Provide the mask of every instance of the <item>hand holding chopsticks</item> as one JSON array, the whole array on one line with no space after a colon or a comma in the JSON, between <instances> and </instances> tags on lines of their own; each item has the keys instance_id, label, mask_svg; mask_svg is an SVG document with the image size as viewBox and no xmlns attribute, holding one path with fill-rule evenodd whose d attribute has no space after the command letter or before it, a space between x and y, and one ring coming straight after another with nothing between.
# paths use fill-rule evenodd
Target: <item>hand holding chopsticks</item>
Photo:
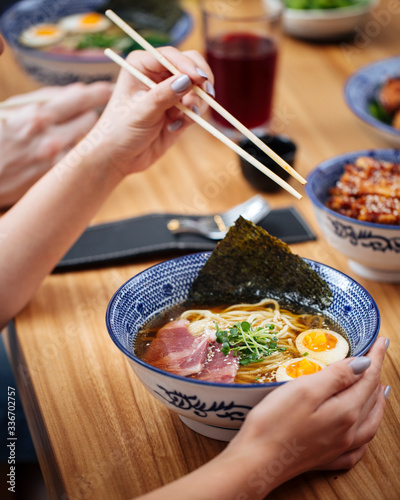
<instances>
[{"instance_id":1,"label":"hand holding chopsticks","mask_svg":"<svg viewBox=\"0 0 400 500\"><path fill-rule=\"evenodd\" d=\"M176 107L210 133L215 137L225 144L242 157L269 177L295 197L301 200L301 195L291 186L276 174L270 170L218 130L205 120L194 112L179 102ZM156 83L127 62L127 61L110 49L106 49L105 54L111 59L143 83L150 88L152 88L157 85Z\"/></svg>"},{"instance_id":2,"label":"hand holding chopsticks","mask_svg":"<svg viewBox=\"0 0 400 500\"><path fill-rule=\"evenodd\" d=\"M192 90L224 117L228 121L289 173L303 184L307 183L297 172L256 136L198 86L194 86ZM272 172L211 125L192 111L182 105L176 106L194 121L204 128L269 177L297 198L300 199L301 195L277 175ZM126 33L152 55L165 67L173 74L180 74L179 70L148 42L111 10L107 10L106 15ZM108 48L104 53L114 61L148 86L149 86L149 79L145 76L146 82L141 78L142 74L136 70L132 71L132 66L127 63L115 53Z\"/></svg>"}]
</instances>

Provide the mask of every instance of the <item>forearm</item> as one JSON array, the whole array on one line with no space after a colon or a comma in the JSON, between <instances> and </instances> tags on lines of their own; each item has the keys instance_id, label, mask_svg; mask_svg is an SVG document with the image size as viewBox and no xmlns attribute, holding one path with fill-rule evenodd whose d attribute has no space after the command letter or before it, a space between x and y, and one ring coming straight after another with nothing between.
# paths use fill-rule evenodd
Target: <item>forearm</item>
<instances>
[{"instance_id":1,"label":"forearm","mask_svg":"<svg viewBox=\"0 0 400 500\"><path fill-rule=\"evenodd\" d=\"M57 165L50 171L8 212L0 220L0 325L2 326L14 316L27 303L42 280L53 268L83 231L100 206L121 179L121 174L113 169L103 160L105 156L99 148L92 148L89 154L79 154L75 151L84 150L83 143L72 151Z\"/></svg>"},{"instance_id":2,"label":"forearm","mask_svg":"<svg viewBox=\"0 0 400 500\"><path fill-rule=\"evenodd\" d=\"M241 449L236 448L232 450L228 448L215 458L198 469L187 475L139 498L142 500L263 500L278 484L276 477L265 472L274 459L272 453L268 453L268 458L264 454L263 461L251 451L250 447L245 447Z\"/></svg>"}]
</instances>

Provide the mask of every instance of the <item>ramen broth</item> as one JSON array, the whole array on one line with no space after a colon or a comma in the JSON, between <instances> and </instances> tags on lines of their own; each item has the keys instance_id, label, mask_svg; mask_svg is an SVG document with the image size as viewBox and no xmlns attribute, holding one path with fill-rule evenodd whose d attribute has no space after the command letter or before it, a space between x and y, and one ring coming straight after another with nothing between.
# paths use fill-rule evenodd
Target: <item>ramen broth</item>
<instances>
[{"instance_id":1,"label":"ramen broth","mask_svg":"<svg viewBox=\"0 0 400 500\"><path fill-rule=\"evenodd\" d=\"M148 348L160 329L169 322L183 318L190 321L189 330L193 335L201 335L204 331L204 325L213 325L217 323L220 329L229 328L228 324L233 327L238 321L248 321L256 326L267 321L275 325L275 331L278 339L278 344L286 349L267 356L261 361L240 366L233 383L267 383L276 381L275 377L278 366L289 359L302 357L297 349L295 342L297 336L304 331L314 329L324 329L333 331L342 336L348 342L346 335L342 328L329 318L321 313L302 311L296 314L286 309L281 308L276 301L266 299L266 304L261 305L255 304L239 304L232 306L222 306L209 308L197 307L192 304L181 303L154 316L145 324L135 339L134 353L142 360ZM257 317L260 311L267 315L267 319ZM278 331L279 321L283 327Z\"/></svg>"}]
</instances>

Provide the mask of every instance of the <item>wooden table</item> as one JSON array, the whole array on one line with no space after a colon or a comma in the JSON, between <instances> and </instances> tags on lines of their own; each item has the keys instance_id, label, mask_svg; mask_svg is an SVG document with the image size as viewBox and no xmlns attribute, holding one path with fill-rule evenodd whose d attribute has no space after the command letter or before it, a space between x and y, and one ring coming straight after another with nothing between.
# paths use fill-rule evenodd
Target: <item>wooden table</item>
<instances>
[{"instance_id":1,"label":"wooden table","mask_svg":"<svg viewBox=\"0 0 400 500\"><path fill-rule=\"evenodd\" d=\"M198 467L224 449L224 444L196 434L183 425L177 415L169 411L149 395L136 378L127 361L111 341L106 330L104 316L107 304L114 291L126 280L154 263L154 259L140 259L131 265L51 276L46 279L27 308L16 319L16 331L7 337L12 362L49 494L51 498L124 500L148 491L175 479ZM276 98L274 129L295 139L299 146L296 167L303 176L322 160L347 151L387 145L351 114L343 99L343 84L349 75L364 64L397 54L400 16L392 15L390 25L383 27L376 20L376 35L367 39L362 49L353 44L310 44L286 37L283 41ZM193 126L165 156L147 172L130 177L114 193L101 209L93 222L105 222L158 211L206 213L224 210L257 193L243 179L238 168L238 160L232 152L197 126ZM350 472L310 473L294 479L271 494L271 499L398 499L400 495L399 459L399 401L400 380L397 361L400 355L400 286L368 281L354 276L376 299L382 315L382 335L392 338L383 373L383 383L392 385L392 389L383 423L362 461ZM344 257L329 247L321 235L308 200L297 201L285 193L267 196L273 207L296 206L318 235L318 241L293 245L293 252L325 263L353 276ZM0 98L32 88L33 84L17 69L8 52L0 60ZM197 28L182 48L199 47L199 32ZM378 12L396 7L391 0L380 5ZM196 4L188 2L188 7L194 11Z\"/></svg>"}]
</instances>

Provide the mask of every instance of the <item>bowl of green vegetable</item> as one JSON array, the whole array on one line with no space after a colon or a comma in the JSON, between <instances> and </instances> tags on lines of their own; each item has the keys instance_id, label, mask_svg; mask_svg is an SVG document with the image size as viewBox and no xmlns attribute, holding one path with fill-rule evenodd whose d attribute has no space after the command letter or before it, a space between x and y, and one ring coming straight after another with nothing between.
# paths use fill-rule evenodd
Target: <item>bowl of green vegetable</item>
<instances>
[{"instance_id":1,"label":"bowl of green vegetable","mask_svg":"<svg viewBox=\"0 0 400 500\"><path fill-rule=\"evenodd\" d=\"M348 79L345 85L344 91L345 99L351 111L383 138L391 144L396 146L400 146L400 57L396 56L363 66Z\"/></svg>"},{"instance_id":2,"label":"bowl of green vegetable","mask_svg":"<svg viewBox=\"0 0 400 500\"><path fill-rule=\"evenodd\" d=\"M285 32L292 36L305 39L322 41L339 40L356 33L355 28L362 26L368 17L370 12L379 4L379 0L283 0L286 8L283 17L283 23Z\"/></svg>"},{"instance_id":3,"label":"bowl of green vegetable","mask_svg":"<svg viewBox=\"0 0 400 500\"><path fill-rule=\"evenodd\" d=\"M108 8L112 9L154 46L172 45L177 46L190 32L193 24L191 16L182 9L177 0L171 0L166 6L164 0L137 0L133 3L129 0L71 0L59 2L52 0L22 0L11 6L0 18L0 31L13 51L17 60L30 76L40 83L47 85L63 85L78 81L88 83L99 80L114 81L119 73L119 67L104 55L104 48L111 48L123 57L133 50L140 47L118 27L103 14Z\"/></svg>"}]
</instances>

